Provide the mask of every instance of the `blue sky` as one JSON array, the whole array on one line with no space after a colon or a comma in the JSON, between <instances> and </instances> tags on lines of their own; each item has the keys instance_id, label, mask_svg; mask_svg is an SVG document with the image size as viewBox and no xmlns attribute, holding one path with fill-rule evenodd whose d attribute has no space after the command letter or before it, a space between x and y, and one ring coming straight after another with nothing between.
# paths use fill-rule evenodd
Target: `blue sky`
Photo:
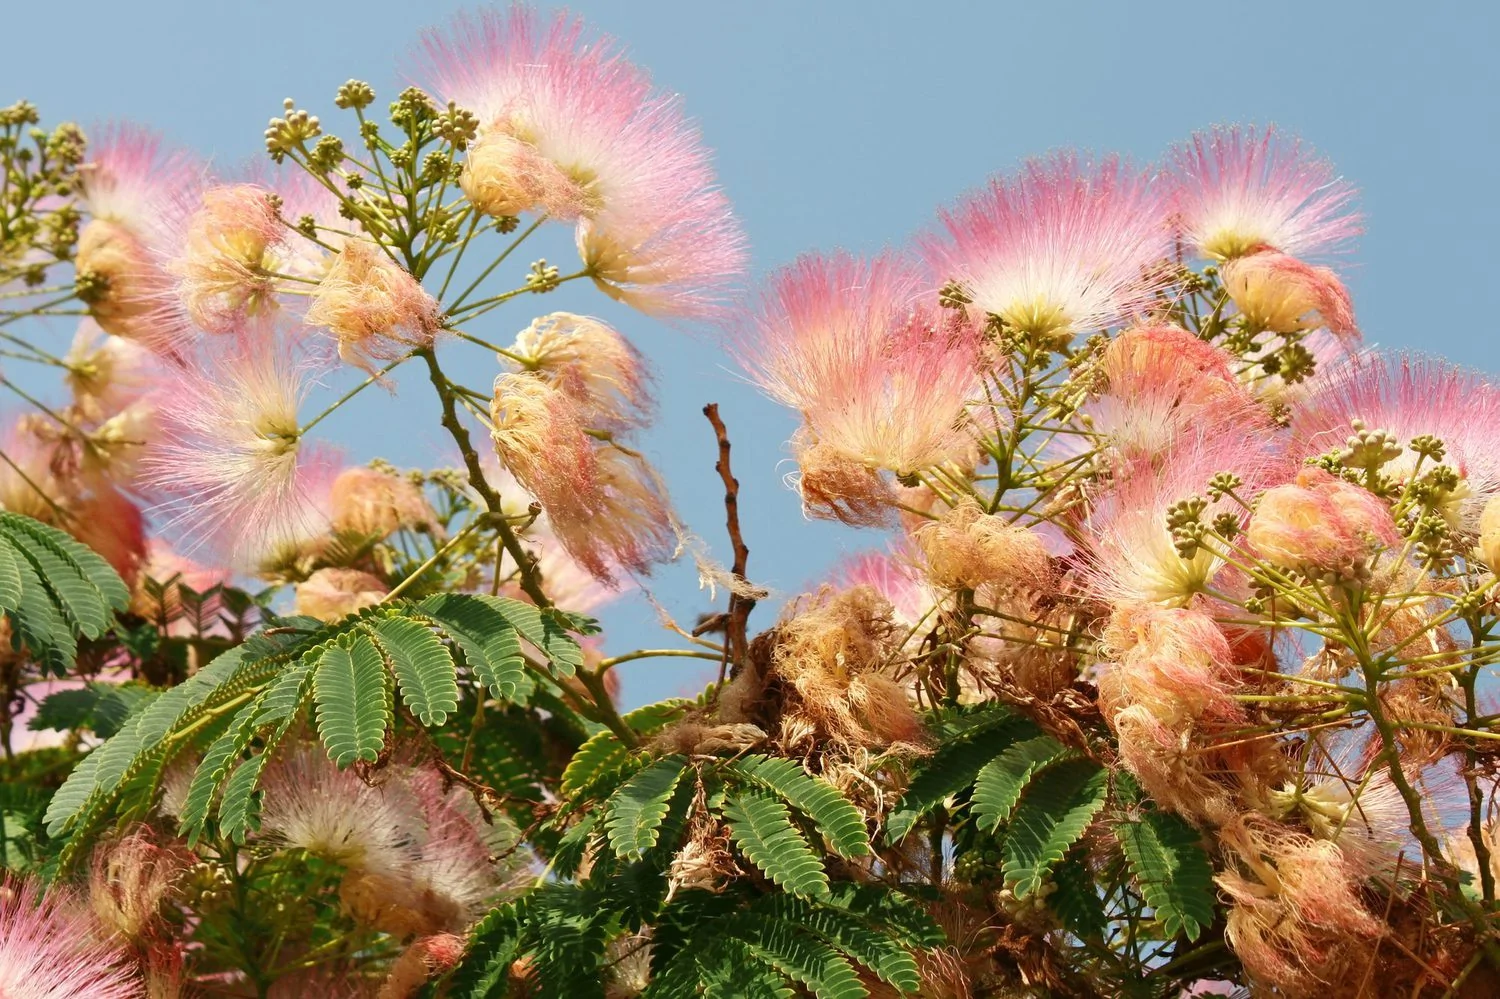
<instances>
[{"instance_id":1,"label":"blue sky","mask_svg":"<svg viewBox=\"0 0 1500 999\"><path fill-rule=\"evenodd\" d=\"M663 87L681 93L715 152L721 179L748 229L757 275L815 247L867 251L900 242L930 223L936 207L1032 154L1067 146L1152 160L1177 139L1215 122L1273 122L1310 140L1361 190L1368 232L1342 267L1368 338L1382 345L1439 352L1467 365L1497 370L1487 292L1500 216L1494 165L1500 152L1500 70L1491 53L1500 23L1495 4L1264 3L1242 4L771 2L596 2L571 4L595 28L618 38ZM259 155L264 124L288 95L334 123L333 91L350 76L370 81L385 101L404 85L396 66L422 26L444 20L459 3L153 0L75 0L61 16L57 5L9 4L0 103L27 96L52 120L138 119L232 167ZM717 549L727 553L711 432L698 410L717 400L732 434L752 576L787 596L816 581L841 555L883 543L875 536L804 520L781 480L793 419L740 381L713 341L673 330L584 293L565 291L487 316L486 336L507 341L537 311L565 308L609 317L653 359L658 373L661 424L646 441L687 521ZM433 465L451 460L424 383L408 376L395 399L371 392L322 427L358 461L380 453L401 465ZM626 700L633 703L694 688L703 674L664 659L625 666ZM611 652L663 642L650 609L634 598L604 612ZM684 624L709 606L689 566L668 566L651 585ZM494 369L484 353L455 345L453 363L484 388ZM572 252L560 235L533 252L566 264Z\"/></svg>"}]
</instances>

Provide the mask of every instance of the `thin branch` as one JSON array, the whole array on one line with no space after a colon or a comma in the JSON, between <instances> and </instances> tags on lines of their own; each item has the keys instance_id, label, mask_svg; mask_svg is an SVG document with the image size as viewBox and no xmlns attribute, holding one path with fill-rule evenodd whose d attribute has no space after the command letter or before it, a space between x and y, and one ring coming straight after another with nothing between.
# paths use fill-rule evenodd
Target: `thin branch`
<instances>
[{"instance_id":1,"label":"thin branch","mask_svg":"<svg viewBox=\"0 0 1500 999\"><path fill-rule=\"evenodd\" d=\"M745 667L748 656L748 618L756 603L755 598L743 595L749 584L746 573L749 550L743 538L738 513L738 481L732 474L730 462L731 445L725 425L720 416L717 403L710 403L703 408L703 413L713 427L718 445L718 456L715 467L725 487L726 525L733 552L731 571L736 585L730 587L729 605L724 655L720 665L719 688L724 684L726 671L732 666L735 676Z\"/></svg>"}]
</instances>

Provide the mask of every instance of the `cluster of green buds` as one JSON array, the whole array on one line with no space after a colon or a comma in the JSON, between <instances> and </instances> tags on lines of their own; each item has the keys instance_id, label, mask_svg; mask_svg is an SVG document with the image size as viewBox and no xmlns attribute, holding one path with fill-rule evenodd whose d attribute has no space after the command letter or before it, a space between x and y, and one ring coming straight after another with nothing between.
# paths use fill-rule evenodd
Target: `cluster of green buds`
<instances>
[{"instance_id":1,"label":"cluster of green buds","mask_svg":"<svg viewBox=\"0 0 1500 999\"><path fill-rule=\"evenodd\" d=\"M80 170L86 151L86 139L78 126L65 122L50 130L42 127L36 106L22 101L0 109L0 285L7 292L39 291L47 285L52 267L70 261L74 255L81 219L76 200L81 188ZM11 314L10 308L0 306L0 314Z\"/></svg>"},{"instance_id":2,"label":"cluster of green buds","mask_svg":"<svg viewBox=\"0 0 1500 999\"><path fill-rule=\"evenodd\" d=\"M376 91L365 81L350 80L338 87L333 104L357 117L357 138L351 140L326 131L320 119L287 100L283 114L272 119L266 132L266 149L277 163L291 159L338 199L340 215L386 246L419 278L439 259L467 240L483 225L501 232L513 232L519 223L516 218L481 219L462 196L458 184L463 171L462 154L479 134L479 118L472 112L453 103L441 108L419 88L406 88L388 105L385 123L368 115L376 103ZM321 239L320 227L313 219L292 220L310 238ZM545 290L545 274L529 280L531 290Z\"/></svg>"}]
</instances>

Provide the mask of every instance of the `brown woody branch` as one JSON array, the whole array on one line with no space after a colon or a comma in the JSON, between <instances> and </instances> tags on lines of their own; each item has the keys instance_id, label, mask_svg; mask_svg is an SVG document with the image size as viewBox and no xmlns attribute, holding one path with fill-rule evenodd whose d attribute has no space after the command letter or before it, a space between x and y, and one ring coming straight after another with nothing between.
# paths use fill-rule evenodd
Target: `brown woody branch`
<instances>
[{"instance_id":1,"label":"brown woody branch","mask_svg":"<svg viewBox=\"0 0 1500 999\"><path fill-rule=\"evenodd\" d=\"M726 641L719 677L720 685L724 681L726 672L732 668L732 675L737 675L746 662L748 646L748 619L756 600L743 594L750 584L745 576L749 551L744 541L738 514L738 481L732 474L730 462L731 445L725 425L720 417L717 403L709 403L702 411L713 427L718 445L718 457L714 467L724 483L727 529L733 552L731 572L736 584L730 591L728 615L725 627Z\"/></svg>"}]
</instances>

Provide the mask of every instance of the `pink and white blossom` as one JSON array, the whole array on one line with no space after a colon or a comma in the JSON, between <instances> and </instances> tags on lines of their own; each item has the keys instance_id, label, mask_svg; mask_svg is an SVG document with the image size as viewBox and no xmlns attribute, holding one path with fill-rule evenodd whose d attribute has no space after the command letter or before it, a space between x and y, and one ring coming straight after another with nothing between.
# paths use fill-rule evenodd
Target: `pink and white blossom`
<instances>
[{"instance_id":1,"label":"pink and white blossom","mask_svg":"<svg viewBox=\"0 0 1500 999\"><path fill-rule=\"evenodd\" d=\"M943 231L927 236L922 246L931 267L941 278L958 281L978 311L999 316L1009 327L1044 342L1065 342L1074 335L1116 325L1146 312L1169 275L1161 265L1171 256L1171 238L1163 192L1149 174L1112 157L1093 163L1069 152L1027 162L1015 176L997 178L940 215Z\"/></svg>"},{"instance_id":2,"label":"pink and white blossom","mask_svg":"<svg viewBox=\"0 0 1500 999\"><path fill-rule=\"evenodd\" d=\"M714 176L707 150L676 97L654 87L648 75L623 57L611 39L587 35L581 22L562 12L548 22L518 3L507 10L487 10L455 19L449 31L428 33L414 73L420 83L444 102L452 101L478 115L481 127L460 183L478 209L495 215L535 211L577 220L576 241L588 275L606 293L648 313L691 316L713 313L746 264L743 235Z\"/></svg>"},{"instance_id":3,"label":"pink and white blossom","mask_svg":"<svg viewBox=\"0 0 1500 999\"><path fill-rule=\"evenodd\" d=\"M1332 167L1297 140L1271 127L1222 126L1196 134L1173 150L1168 161L1174 188L1173 206L1181 239L1206 258L1221 260L1236 258L1266 247L1301 258L1341 248L1361 232L1360 217L1353 207L1355 188L1336 176Z\"/></svg>"}]
</instances>

